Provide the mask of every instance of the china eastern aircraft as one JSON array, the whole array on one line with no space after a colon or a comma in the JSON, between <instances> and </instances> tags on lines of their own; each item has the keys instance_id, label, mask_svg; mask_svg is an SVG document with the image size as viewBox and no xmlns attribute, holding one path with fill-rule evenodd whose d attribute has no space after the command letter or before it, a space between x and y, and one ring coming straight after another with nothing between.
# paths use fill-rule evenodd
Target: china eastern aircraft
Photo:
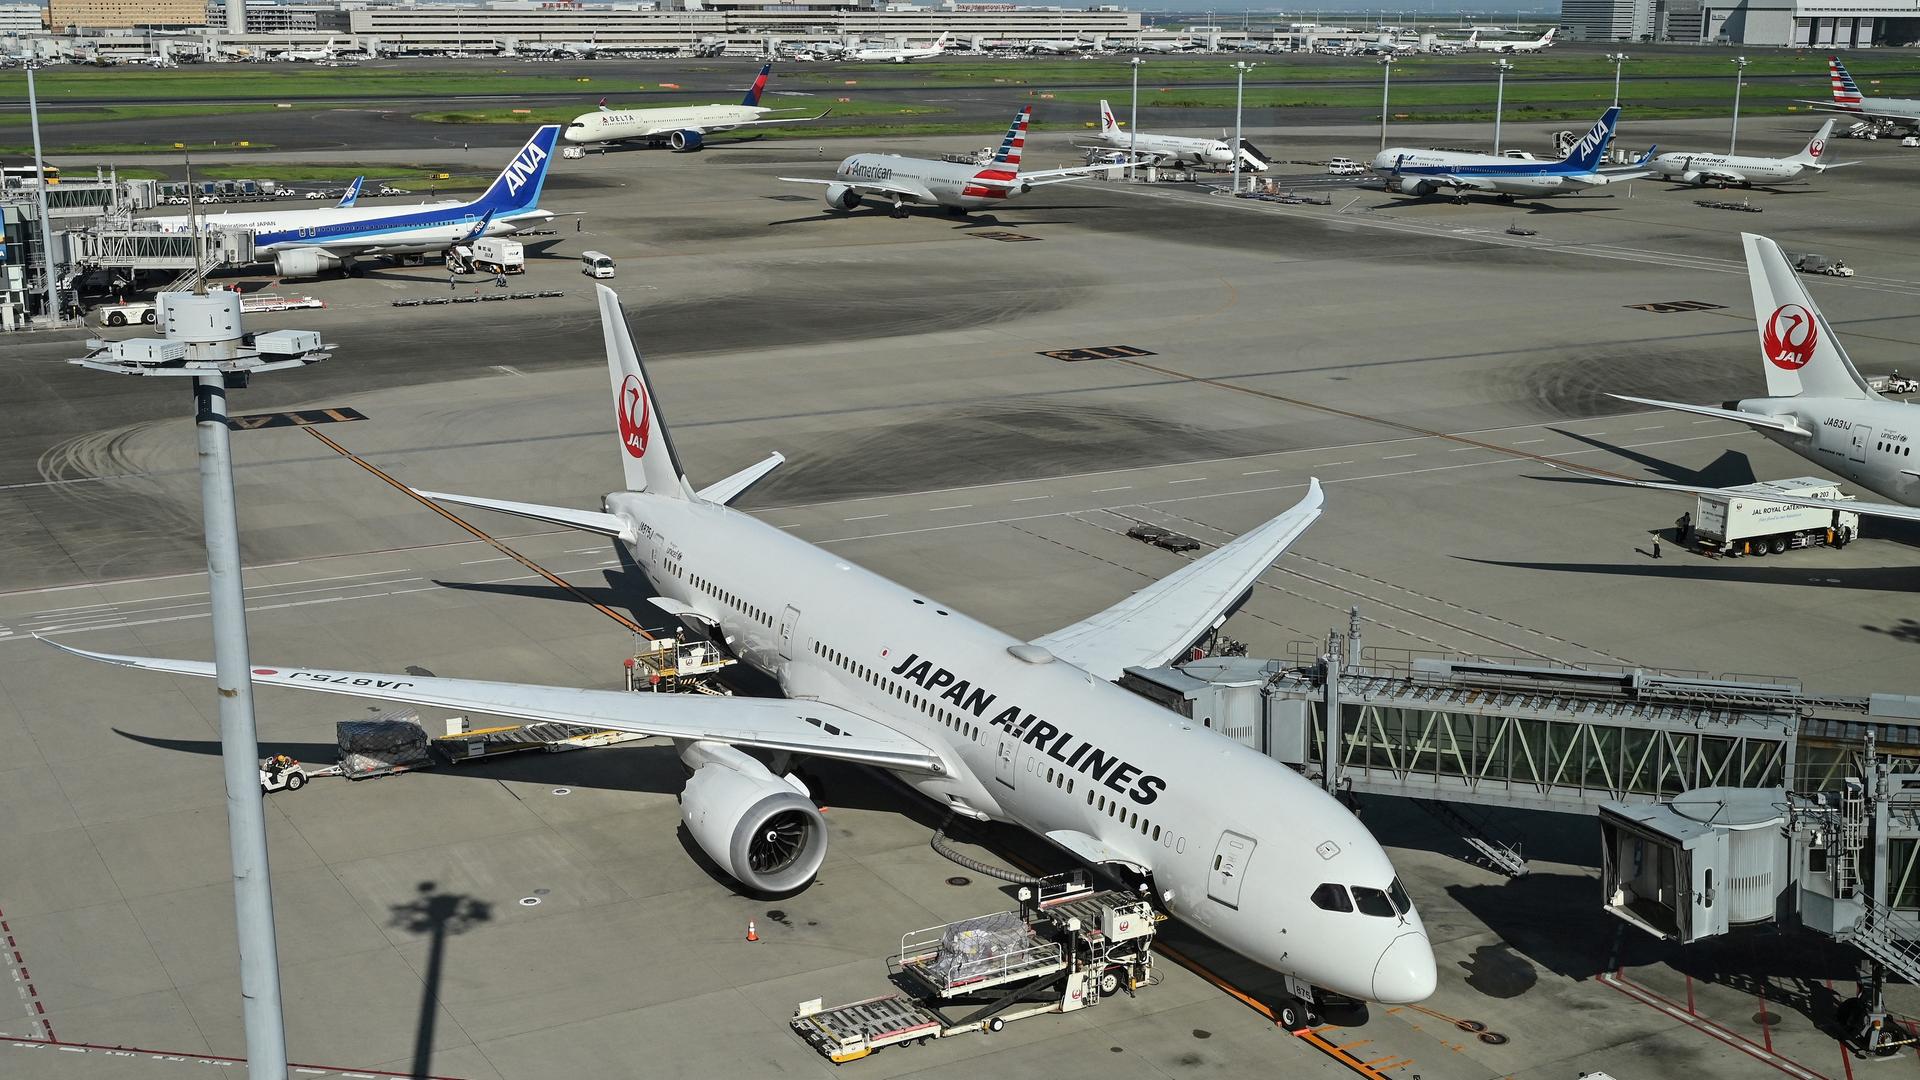
<instances>
[{"instance_id":1,"label":"china eastern aircraft","mask_svg":"<svg viewBox=\"0 0 1920 1080\"><path fill-rule=\"evenodd\" d=\"M1649 168L1653 173L1684 183L1700 186L1712 184L1752 187L1755 183L1770 184L1793 180L1806 170L1821 174L1828 169L1853 165L1859 162L1822 162L1835 121L1829 118L1799 154L1779 158L1676 152L1662 154L1650 161Z\"/></svg>"},{"instance_id":2,"label":"china eastern aircraft","mask_svg":"<svg viewBox=\"0 0 1920 1080\"><path fill-rule=\"evenodd\" d=\"M891 217L907 218L909 204L940 205L956 216L994 206L1037 187L1071 181L1111 166L1101 165L1021 172L1021 160L1033 108L1023 106L987 165L907 157L895 154L856 154L841 161L832 179L780 177L781 181L825 186L826 205L838 211L853 211L867 198L891 204Z\"/></svg>"},{"instance_id":3,"label":"china eastern aircraft","mask_svg":"<svg viewBox=\"0 0 1920 1080\"><path fill-rule=\"evenodd\" d=\"M782 461L779 453L703 489L689 481L613 290L598 288L614 424L624 487L605 496L599 512L421 491L421 496L595 533L622 543L659 594L650 601L777 681L785 699L637 693L253 663L254 683L670 738L692 774L681 796L681 817L694 842L743 887L764 894L792 894L811 883L825 856L830 832L808 789L789 772L795 758L821 758L880 767L956 816L1022 826L1081 859L1129 873L1168 910L1218 942L1297 980L1348 997L1394 1004L1419 1002L1435 990L1436 964L1422 921L1379 843L1337 799L1278 761L1114 684L1128 666L1166 664L1223 623L1277 558L1322 514L1323 492L1314 480L1300 501L1271 520L1098 613L1032 641L1017 639L727 505ZM212 663L71 651L96 660L166 673L214 677Z\"/></svg>"},{"instance_id":4,"label":"china eastern aircraft","mask_svg":"<svg viewBox=\"0 0 1920 1080\"><path fill-rule=\"evenodd\" d=\"M1898 505L1849 500L1843 507L1850 512L1920 522L1920 470L1920 407L1882 397L1862 378L1809 293L1774 241L1754 234L1743 234L1767 395L1711 407L1615 394L1620 400L1741 423L1825 469L1895 501ZM1833 501L1775 495L1746 496L1741 497L1826 509ZM1698 494L1716 494L1716 489L1641 481L1612 481L1636 486Z\"/></svg>"},{"instance_id":5,"label":"china eastern aircraft","mask_svg":"<svg viewBox=\"0 0 1920 1080\"><path fill-rule=\"evenodd\" d=\"M555 217L538 204L560 126L546 124L532 135L479 198L469 202L446 201L402 206L390 204L371 206L345 204L330 208L300 210L276 208L198 216L202 224L252 230L258 262L271 262L277 275L304 277L343 267L356 258L439 252L458 243L489 235L506 235ZM143 219L183 231L191 228L189 216L177 215Z\"/></svg>"},{"instance_id":6,"label":"china eastern aircraft","mask_svg":"<svg viewBox=\"0 0 1920 1080\"><path fill-rule=\"evenodd\" d=\"M1385 175L1389 190L1424 197L1450 187L1463 199L1465 191L1493 194L1509 200L1518 196L1538 197L1569 193L1650 175L1645 166L1652 156L1654 148L1632 165L1611 170L1601 164L1616 127L1620 109L1614 105L1558 162L1454 151L1394 148L1381 151L1372 163L1375 170Z\"/></svg>"},{"instance_id":7,"label":"china eastern aircraft","mask_svg":"<svg viewBox=\"0 0 1920 1080\"><path fill-rule=\"evenodd\" d=\"M1163 135L1140 132L1129 133L1121 127L1108 102L1103 99L1100 103L1101 128L1099 137L1105 148L1129 151L1142 157L1200 164L1230 164L1233 159L1233 152L1227 140L1195 137Z\"/></svg>"},{"instance_id":8,"label":"china eastern aircraft","mask_svg":"<svg viewBox=\"0 0 1920 1080\"><path fill-rule=\"evenodd\" d=\"M752 127L816 121L828 115L828 110L815 115L768 118L769 113L798 110L775 110L758 104L770 78L772 62L764 64L739 105L700 105L614 110L603 105L599 111L580 115L566 126L565 137L568 142L601 144L634 141L662 142L675 151L700 151L707 135Z\"/></svg>"}]
</instances>

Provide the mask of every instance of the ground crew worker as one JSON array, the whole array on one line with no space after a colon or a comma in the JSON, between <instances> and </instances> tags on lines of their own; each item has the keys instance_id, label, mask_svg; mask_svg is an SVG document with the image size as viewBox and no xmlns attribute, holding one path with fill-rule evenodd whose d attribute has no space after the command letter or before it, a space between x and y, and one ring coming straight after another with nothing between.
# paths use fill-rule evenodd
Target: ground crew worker
<instances>
[{"instance_id":1,"label":"ground crew worker","mask_svg":"<svg viewBox=\"0 0 1920 1080\"><path fill-rule=\"evenodd\" d=\"M1662 557L1659 537L1656 533L1652 541L1652 558L1658 561Z\"/></svg>"}]
</instances>

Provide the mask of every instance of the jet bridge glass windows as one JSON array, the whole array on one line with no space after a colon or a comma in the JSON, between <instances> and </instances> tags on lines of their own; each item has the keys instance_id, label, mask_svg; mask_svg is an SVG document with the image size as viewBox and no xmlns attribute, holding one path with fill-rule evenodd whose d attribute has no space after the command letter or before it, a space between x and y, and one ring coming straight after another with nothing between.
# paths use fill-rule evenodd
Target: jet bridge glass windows
<instances>
[{"instance_id":1,"label":"jet bridge glass windows","mask_svg":"<svg viewBox=\"0 0 1920 1080\"><path fill-rule=\"evenodd\" d=\"M1332 883L1326 883L1317 887L1311 895L1312 902L1321 909L1336 912L1350 912L1354 909L1352 902L1344 886Z\"/></svg>"},{"instance_id":2,"label":"jet bridge glass windows","mask_svg":"<svg viewBox=\"0 0 1920 1080\"><path fill-rule=\"evenodd\" d=\"M1353 886L1351 891L1359 910L1364 914L1380 917L1394 917L1396 913L1394 905L1385 891L1373 888L1361 886Z\"/></svg>"}]
</instances>

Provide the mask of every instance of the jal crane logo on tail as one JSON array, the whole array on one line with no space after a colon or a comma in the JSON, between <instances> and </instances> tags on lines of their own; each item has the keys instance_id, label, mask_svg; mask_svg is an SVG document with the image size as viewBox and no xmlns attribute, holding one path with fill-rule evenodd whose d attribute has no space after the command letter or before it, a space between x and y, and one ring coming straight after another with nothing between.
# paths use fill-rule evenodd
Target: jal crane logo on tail
<instances>
[{"instance_id":1,"label":"jal crane logo on tail","mask_svg":"<svg viewBox=\"0 0 1920 1080\"><path fill-rule=\"evenodd\" d=\"M1810 143L1807 149L1808 155L1817 160L1824 152L1826 140L1822 139L1814 139Z\"/></svg>"},{"instance_id":2,"label":"jal crane logo on tail","mask_svg":"<svg viewBox=\"0 0 1920 1080\"><path fill-rule=\"evenodd\" d=\"M1817 327L1811 314L1803 305L1787 304L1776 309L1763 328L1763 349L1769 361L1777 367L1787 370L1799 370L1811 360L1819 337Z\"/></svg>"},{"instance_id":3,"label":"jal crane logo on tail","mask_svg":"<svg viewBox=\"0 0 1920 1080\"><path fill-rule=\"evenodd\" d=\"M632 458L641 459L646 451L650 435L651 417L648 396L637 375L628 374L623 382L617 405L618 432L623 448Z\"/></svg>"}]
</instances>

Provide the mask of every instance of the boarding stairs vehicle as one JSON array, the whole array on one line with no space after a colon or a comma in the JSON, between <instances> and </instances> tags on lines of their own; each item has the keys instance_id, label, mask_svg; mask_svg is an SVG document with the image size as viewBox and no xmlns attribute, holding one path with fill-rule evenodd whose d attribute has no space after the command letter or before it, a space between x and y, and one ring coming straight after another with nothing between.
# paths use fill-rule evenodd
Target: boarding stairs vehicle
<instances>
[{"instance_id":1,"label":"boarding stairs vehicle","mask_svg":"<svg viewBox=\"0 0 1920 1080\"><path fill-rule=\"evenodd\" d=\"M1241 138L1239 145L1239 162L1241 171L1265 172L1272 166L1272 159L1266 155L1256 146L1248 140Z\"/></svg>"},{"instance_id":2,"label":"boarding stairs vehicle","mask_svg":"<svg viewBox=\"0 0 1920 1080\"><path fill-rule=\"evenodd\" d=\"M912 993L880 996L828 1008L818 998L798 1005L790 1025L810 1045L836 1065L854 1061L890 1046L915 1044L972 1032L998 1032L1009 1022L1038 1015L1079 1011L1121 992L1130 994L1151 983L1151 947L1160 917L1148 901L1122 890L1096 891L1084 875L1075 874L1022 888L1020 908L908 932L890 965L895 982Z\"/></svg>"}]
</instances>

